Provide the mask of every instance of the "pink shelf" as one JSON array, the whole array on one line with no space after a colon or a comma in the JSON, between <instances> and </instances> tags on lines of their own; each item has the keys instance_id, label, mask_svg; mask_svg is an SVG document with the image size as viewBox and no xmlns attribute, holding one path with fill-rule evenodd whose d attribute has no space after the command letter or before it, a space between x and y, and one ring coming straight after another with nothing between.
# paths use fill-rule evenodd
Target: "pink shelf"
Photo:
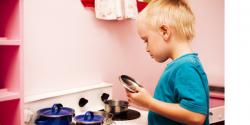
<instances>
[{"instance_id":1,"label":"pink shelf","mask_svg":"<svg viewBox=\"0 0 250 125\"><path fill-rule=\"evenodd\" d=\"M7 90L9 89L0 89L0 102L5 101L15 100L20 98L20 94L16 92L11 92Z\"/></svg>"},{"instance_id":2,"label":"pink shelf","mask_svg":"<svg viewBox=\"0 0 250 125\"><path fill-rule=\"evenodd\" d=\"M22 54L23 56L22 49L22 26L23 22L22 21L23 13L22 8L23 10L23 0L0 0L0 108L0 125L24 125L23 114L24 114L23 109L23 98L22 71Z\"/></svg>"},{"instance_id":3,"label":"pink shelf","mask_svg":"<svg viewBox=\"0 0 250 125\"><path fill-rule=\"evenodd\" d=\"M20 37L20 4L20 0L0 0L0 37L7 37L9 39L19 39Z\"/></svg>"},{"instance_id":4,"label":"pink shelf","mask_svg":"<svg viewBox=\"0 0 250 125\"><path fill-rule=\"evenodd\" d=\"M0 46L19 46L20 44L20 40L13 40L1 39L0 37Z\"/></svg>"},{"instance_id":5,"label":"pink shelf","mask_svg":"<svg viewBox=\"0 0 250 125\"><path fill-rule=\"evenodd\" d=\"M19 99L15 100L13 100L0 102L1 111L0 116L0 125L24 125L24 123L22 123L22 113L21 104Z\"/></svg>"},{"instance_id":6,"label":"pink shelf","mask_svg":"<svg viewBox=\"0 0 250 125\"><path fill-rule=\"evenodd\" d=\"M8 89L8 91L15 92L19 92L20 90L20 67L21 69L20 60L20 51L19 51L20 46L0 46L0 83L0 90L3 89Z\"/></svg>"},{"instance_id":7,"label":"pink shelf","mask_svg":"<svg viewBox=\"0 0 250 125\"><path fill-rule=\"evenodd\" d=\"M5 37L0 37L0 41L3 40L7 40L7 38Z\"/></svg>"}]
</instances>

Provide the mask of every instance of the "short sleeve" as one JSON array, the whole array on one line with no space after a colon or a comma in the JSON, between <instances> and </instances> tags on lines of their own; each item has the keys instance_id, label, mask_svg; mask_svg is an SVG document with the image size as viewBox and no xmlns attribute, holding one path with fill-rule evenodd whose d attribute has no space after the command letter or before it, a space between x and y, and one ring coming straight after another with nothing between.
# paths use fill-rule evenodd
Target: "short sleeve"
<instances>
[{"instance_id":1,"label":"short sleeve","mask_svg":"<svg viewBox=\"0 0 250 125\"><path fill-rule=\"evenodd\" d=\"M175 97L176 97L178 101L180 106L190 111L207 115L208 113L208 108L209 104L208 99L208 94L206 91L204 83L203 83L201 75L197 69L192 65L184 65L179 68L176 73L174 89Z\"/></svg>"}]
</instances>

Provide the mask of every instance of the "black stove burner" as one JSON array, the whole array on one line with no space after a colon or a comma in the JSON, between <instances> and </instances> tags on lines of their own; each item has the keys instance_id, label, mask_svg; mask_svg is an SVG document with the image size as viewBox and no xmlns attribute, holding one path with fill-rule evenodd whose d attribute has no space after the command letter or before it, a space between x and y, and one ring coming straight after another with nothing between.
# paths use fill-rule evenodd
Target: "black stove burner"
<instances>
[{"instance_id":1,"label":"black stove burner","mask_svg":"<svg viewBox=\"0 0 250 125\"><path fill-rule=\"evenodd\" d=\"M112 119L112 120L117 121L118 121L133 120L139 118L141 116L140 112L130 109L128 109L128 111L117 114L114 114L113 118ZM99 111L104 111L104 109L103 109Z\"/></svg>"}]
</instances>

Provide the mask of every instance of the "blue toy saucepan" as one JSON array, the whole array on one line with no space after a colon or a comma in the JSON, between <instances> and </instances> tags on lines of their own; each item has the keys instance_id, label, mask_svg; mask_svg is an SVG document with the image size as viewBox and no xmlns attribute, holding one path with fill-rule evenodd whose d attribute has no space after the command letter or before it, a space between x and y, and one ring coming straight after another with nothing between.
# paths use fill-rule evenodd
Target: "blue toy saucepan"
<instances>
[{"instance_id":1,"label":"blue toy saucepan","mask_svg":"<svg viewBox=\"0 0 250 125\"><path fill-rule=\"evenodd\" d=\"M64 108L62 104L54 104L51 108L47 108L41 109L37 111L38 118L35 120L35 124L38 125L70 125L72 123L72 119L75 115L75 113L74 109L65 107Z\"/></svg>"},{"instance_id":2,"label":"blue toy saucepan","mask_svg":"<svg viewBox=\"0 0 250 125\"><path fill-rule=\"evenodd\" d=\"M75 117L76 125L103 125L104 121L104 116L100 115L94 114L94 112L89 111L87 112L83 115L79 115Z\"/></svg>"}]
</instances>

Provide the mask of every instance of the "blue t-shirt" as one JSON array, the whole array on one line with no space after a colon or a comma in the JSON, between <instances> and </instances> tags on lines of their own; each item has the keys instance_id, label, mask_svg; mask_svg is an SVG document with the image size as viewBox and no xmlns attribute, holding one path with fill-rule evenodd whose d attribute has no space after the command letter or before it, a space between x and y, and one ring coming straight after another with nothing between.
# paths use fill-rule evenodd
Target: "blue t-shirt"
<instances>
[{"instance_id":1,"label":"blue t-shirt","mask_svg":"<svg viewBox=\"0 0 250 125\"><path fill-rule=\"evenodd\" d=\"M206 119L203 125L209 125L209 121L208 117L209 111L209 93L208 82L206 74L204 71L199 59L197 53L190 53L182 56L174 60L168 64L161 77L155 90L154 97L156 99L168 103L178 103L182 107L190 111L207 115ZM154 112L149 111L148 118L148 125L181 125L183 124L169 119Z\"/></svg>"}]
</instances>

